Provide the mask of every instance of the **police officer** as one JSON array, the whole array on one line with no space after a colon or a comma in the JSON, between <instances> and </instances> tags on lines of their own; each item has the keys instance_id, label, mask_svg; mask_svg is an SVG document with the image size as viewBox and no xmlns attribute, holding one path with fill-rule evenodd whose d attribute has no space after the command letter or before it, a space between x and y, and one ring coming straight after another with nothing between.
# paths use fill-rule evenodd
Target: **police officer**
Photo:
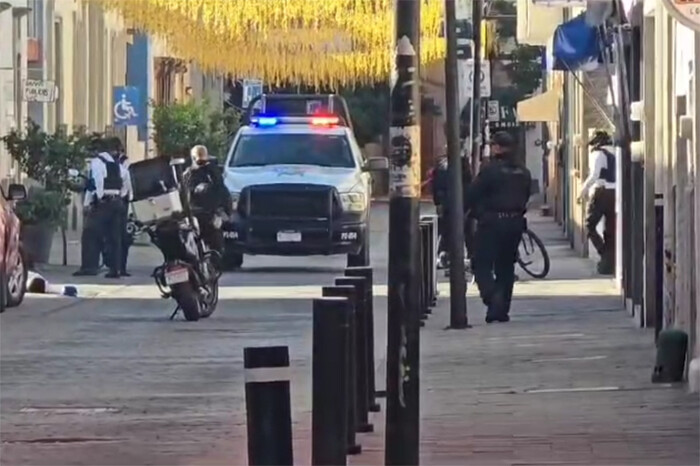
<instances>
[{"instance_id":1,"label":"police officer","mask_svg":"<svg viewBox=\"0 0 700 466\"><path fill-rule=\"evenodd\" d=\"M84 194L83 215L83 230L81 236L81 267L72 275L77 276L96 276L99 271L99 264L100 256L104 248L104 234L98 210L96 209L95 190L95 182L92 173L92 168L96 163L100 163L96 155L106 150L105 139L95 137L91 142L89 149L93 156L88 162L88 171Z\"/></svg>"},{"instance_id":2,"label":"police officer","mask_svg":"<svg viewBox=\"0 0 700 466\"><path fill-rule=\"evenodd\" d=\"M91 171L95 188L93 202L100 225L105 243L105 249L107 253L106 264L110 268L105 278L118 278L126 273L123 269L122 243L125 232L125 210L124 199L131 191L131 184L128 170L118 162L123 149L121 142L118 138L111 138L107 140L106 151L100 153L91 161Z\"/></svg>"},{"instance_id":3,"label":"police officer","mask_svg":"<svg viewBox=\"0 0 700 466\"><path fill-rule=\"evenodd\" d=\"M122 229L122 246L119 271L120 275L126 277L131 276L127 271L128 254L134 238L128 233L126 227L128 220L129 208L133 195L133 191L129 174L129 161L122 144L118 138L114 138L114 144L115 150L122 172L126 172L127 176L123 185L120 196L123 202Z\"/></svg>"},{"instance_id":4,"label":"police officer","mask_svg":"<svg viewBox=\"0 0 700 466\"><path fill-rule=\"evenodd\" d=\"M224 254L224 245L223 232L213 224L214 217L218 211L222 211L229 217L232 213L232 198L224 183L222 175L215 159L210 159L207 148L202 145L192 147L191 154L193 163L184 176L184 183L190 196L190 201L200 226L202 238L210 248ZM198 189L202 185L203 190Z\"/></svg>"},{"instance_id":5,"label":"police officer","mask_svg":"<svg viewBox=\"0 0 700 466\"><path fill-rule=\"evenodd\" d=\"M613 154L612 139L606 131L596 131L589 144L592 148L589 155L589 175L582 185L580 194L578 198L579 203L588 197L586 224L588 236L601 258L598 264L598 271L602 274L614 274L615 250L615 215L616 161ZM603 237L597 232L597 227L601 220L604 219L604 233Z\"/></svg>"},{"instance_id":6,"label":"police officer","mask_svg":"<svg viewBox=\"0 0 700 466\"><path fill-rule=\"evenodd\" d=\"M491 148L492 160L483 167L469 188L466 201L468 208L472 209L477 220L474 251L472 260L475 279L479 288L482 300L487 307L486 322L508 322L514 282L514 270L519 242L527 225L524 217L531 192L531 175L528 169L517 161L514 154L515 146L513 138L506 132L498 132L491 138Z\"/></svg>"}]
</instances>

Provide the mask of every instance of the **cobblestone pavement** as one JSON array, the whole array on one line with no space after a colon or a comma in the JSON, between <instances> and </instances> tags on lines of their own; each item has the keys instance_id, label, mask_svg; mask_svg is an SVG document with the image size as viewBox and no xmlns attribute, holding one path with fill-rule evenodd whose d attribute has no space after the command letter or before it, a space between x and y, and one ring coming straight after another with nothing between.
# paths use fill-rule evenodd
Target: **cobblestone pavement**
<instances>
[{"instance_id":1,"label":"cobblestone pavement","mask_svg":"<svg viewBox=\"0 0 700 466\"><path fill-rule=\"evenodd\" d=\"M343 269L343 258L278 259L252 258L245 271L224 277L221 309L210 319L193 324L166 321L170 304L160 299L147 276L155 251L139 246L132 255L134 276L118 284L102 279L78 282L83 300L31 297L23 307L6 311L0 319L0 381L2 465L209 465L247 463L242 361L244 345L289 344L293 367L292 392L296 464L310 464L311 299ZM624 311L610 280L595 277L590 261L574 258L553 224L533 218L530 225L543 237L554 260L548 280L522 280L517 286L511 324L483 324L484 309L470 288L469 310L473 328L465 331L445 331L449 316L447 283L441 283L442 299L422 332L421 387L421 464L524 465L571 464L630 465L698 465L698 400L682 388L650 384L654 356L653 333L638 329ZM374 217L374 256L378 277L375 295L378 388L383 388L386 335L386 207L379 207ZM383 412L372 416L376 432L358 436L365 453L349 459L352 464L383 464ZM75 282L63 269L50 266L44 272L55 282Z\"/></svg>"},{"instance_id":2,"label":"cobblestone pavement","mask_svg":"<svg viewBox=\"0 0 700 466\"><path fill-rule=\"evenodd\" d=\"M699 404L697 395L687 394L683 386L653 385L650 381L654 359L653 332L636 328L625 312L610 280L595 278L592 262L574 257L555 226L543 219L534 219L530 225L546 242L553 259L552 271L547 280L518 282L511 323L486 325L483 321L484 308L471 291L468 305L473 328L465 331L445 331L449 313L449 301L443 298L421 334L421 465L535 465L563 464L604 465L699 465ZM383 464L383 438L381 417L375 416L379 432L363 438L366 453L352 464Z\"/></svg>"}]
</instances>

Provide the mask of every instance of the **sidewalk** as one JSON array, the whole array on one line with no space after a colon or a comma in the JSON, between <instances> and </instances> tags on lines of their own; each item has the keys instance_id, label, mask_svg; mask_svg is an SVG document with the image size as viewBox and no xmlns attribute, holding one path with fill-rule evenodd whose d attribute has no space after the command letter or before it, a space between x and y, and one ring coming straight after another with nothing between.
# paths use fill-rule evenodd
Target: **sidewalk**
<instances>
[{"instance_id":1,"label":"sidewalk","mask_svg":"<svg viewBox=\"0 0 700 466\"><path fill-rule=\"evenodd\" d=\"M443 331L449 317L448 284L441 284L442 299L421 334L421 465L537 465L554 464L617 465L699 465L698 441L699 431L698 396L687 394L684 386L654 385L650 383L655 354L652 331L638 329L622 309L620 300L610 280L595 277L592 261L574 257L554 224L543 218L532 218L529 224L545 242L552 259L552 271L547 280L517 283L510 324L485 325L484 309L471 288L468 306L472 329L461 331ZM352 464L383 464L383 416L373 416L379 432L361 438L366 452Z\"/></svg>"}]
</instances>

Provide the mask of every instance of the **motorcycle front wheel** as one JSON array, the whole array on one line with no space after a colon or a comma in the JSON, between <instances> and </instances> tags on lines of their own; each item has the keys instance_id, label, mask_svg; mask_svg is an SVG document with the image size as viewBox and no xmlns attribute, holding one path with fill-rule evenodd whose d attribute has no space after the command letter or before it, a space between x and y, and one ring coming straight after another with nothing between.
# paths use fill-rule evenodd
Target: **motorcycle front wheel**
<instances>
[{"instance_id":1,"label":"motorcycle front wheel","mask_svg":"<svg viewBox=\"0 0 700 466\"><path fill-rule=\"evenodd\" d=\"M177 283L171 287L172 296L176 301L182 310L186 320L189 321L198 321L200 317L200 305L198 295L189 282Z\"/></svg>"}]
</instances>

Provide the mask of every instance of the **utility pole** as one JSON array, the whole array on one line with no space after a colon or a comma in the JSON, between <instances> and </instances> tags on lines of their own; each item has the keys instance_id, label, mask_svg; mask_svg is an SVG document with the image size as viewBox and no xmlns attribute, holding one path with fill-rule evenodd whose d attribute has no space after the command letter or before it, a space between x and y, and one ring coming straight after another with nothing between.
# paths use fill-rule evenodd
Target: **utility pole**
<instances>
[{"instance_id":1,"label":"utility pole","mask_svg":"<svg viewBox=\"0 0 700 466\"><path fill-rule=\"evenodd\" d=\"M388 306L387 371L387 404L385 446L385 465L417 465L419 460L419 347L420 305L420 258L419 211L420 183L420 75L419 71L420 31L420 1L396 1L396 40L395 57L396 79L391 89L390 168L390 200Z\"/></svg>"},{"instance_id":2,"label":"utility pole","mask_svg":"<svg viewBox=\"0 0 700 466\"><path fill-rule=\"evenodd\" d=\"M472 105L471 118L471 145L472 143L471 153L473 174L476 175L480 161L481 129L481 28L483 4L483 0L473 0L473 10L472 14L473 28L473 42L474 46L473 57Z\"/></svg>"},{"instance_id":3,"label":"utility pole","mask_svg":"<svg viewBox=\"0 0 700 466\"><path fill-rule=\"evenodd\" d=\"M448 227L448 249L450 261L450 328L457 329L468 328L468 322L466 300L466 288L464 254L464 223L462 167L459 138L459 114L457 54L456 11L455 0L445 0L445 13L447 48L447 54L445 62L446 116L447 149L449 178L447 213Z\"/></svg>"}]
</instances>

